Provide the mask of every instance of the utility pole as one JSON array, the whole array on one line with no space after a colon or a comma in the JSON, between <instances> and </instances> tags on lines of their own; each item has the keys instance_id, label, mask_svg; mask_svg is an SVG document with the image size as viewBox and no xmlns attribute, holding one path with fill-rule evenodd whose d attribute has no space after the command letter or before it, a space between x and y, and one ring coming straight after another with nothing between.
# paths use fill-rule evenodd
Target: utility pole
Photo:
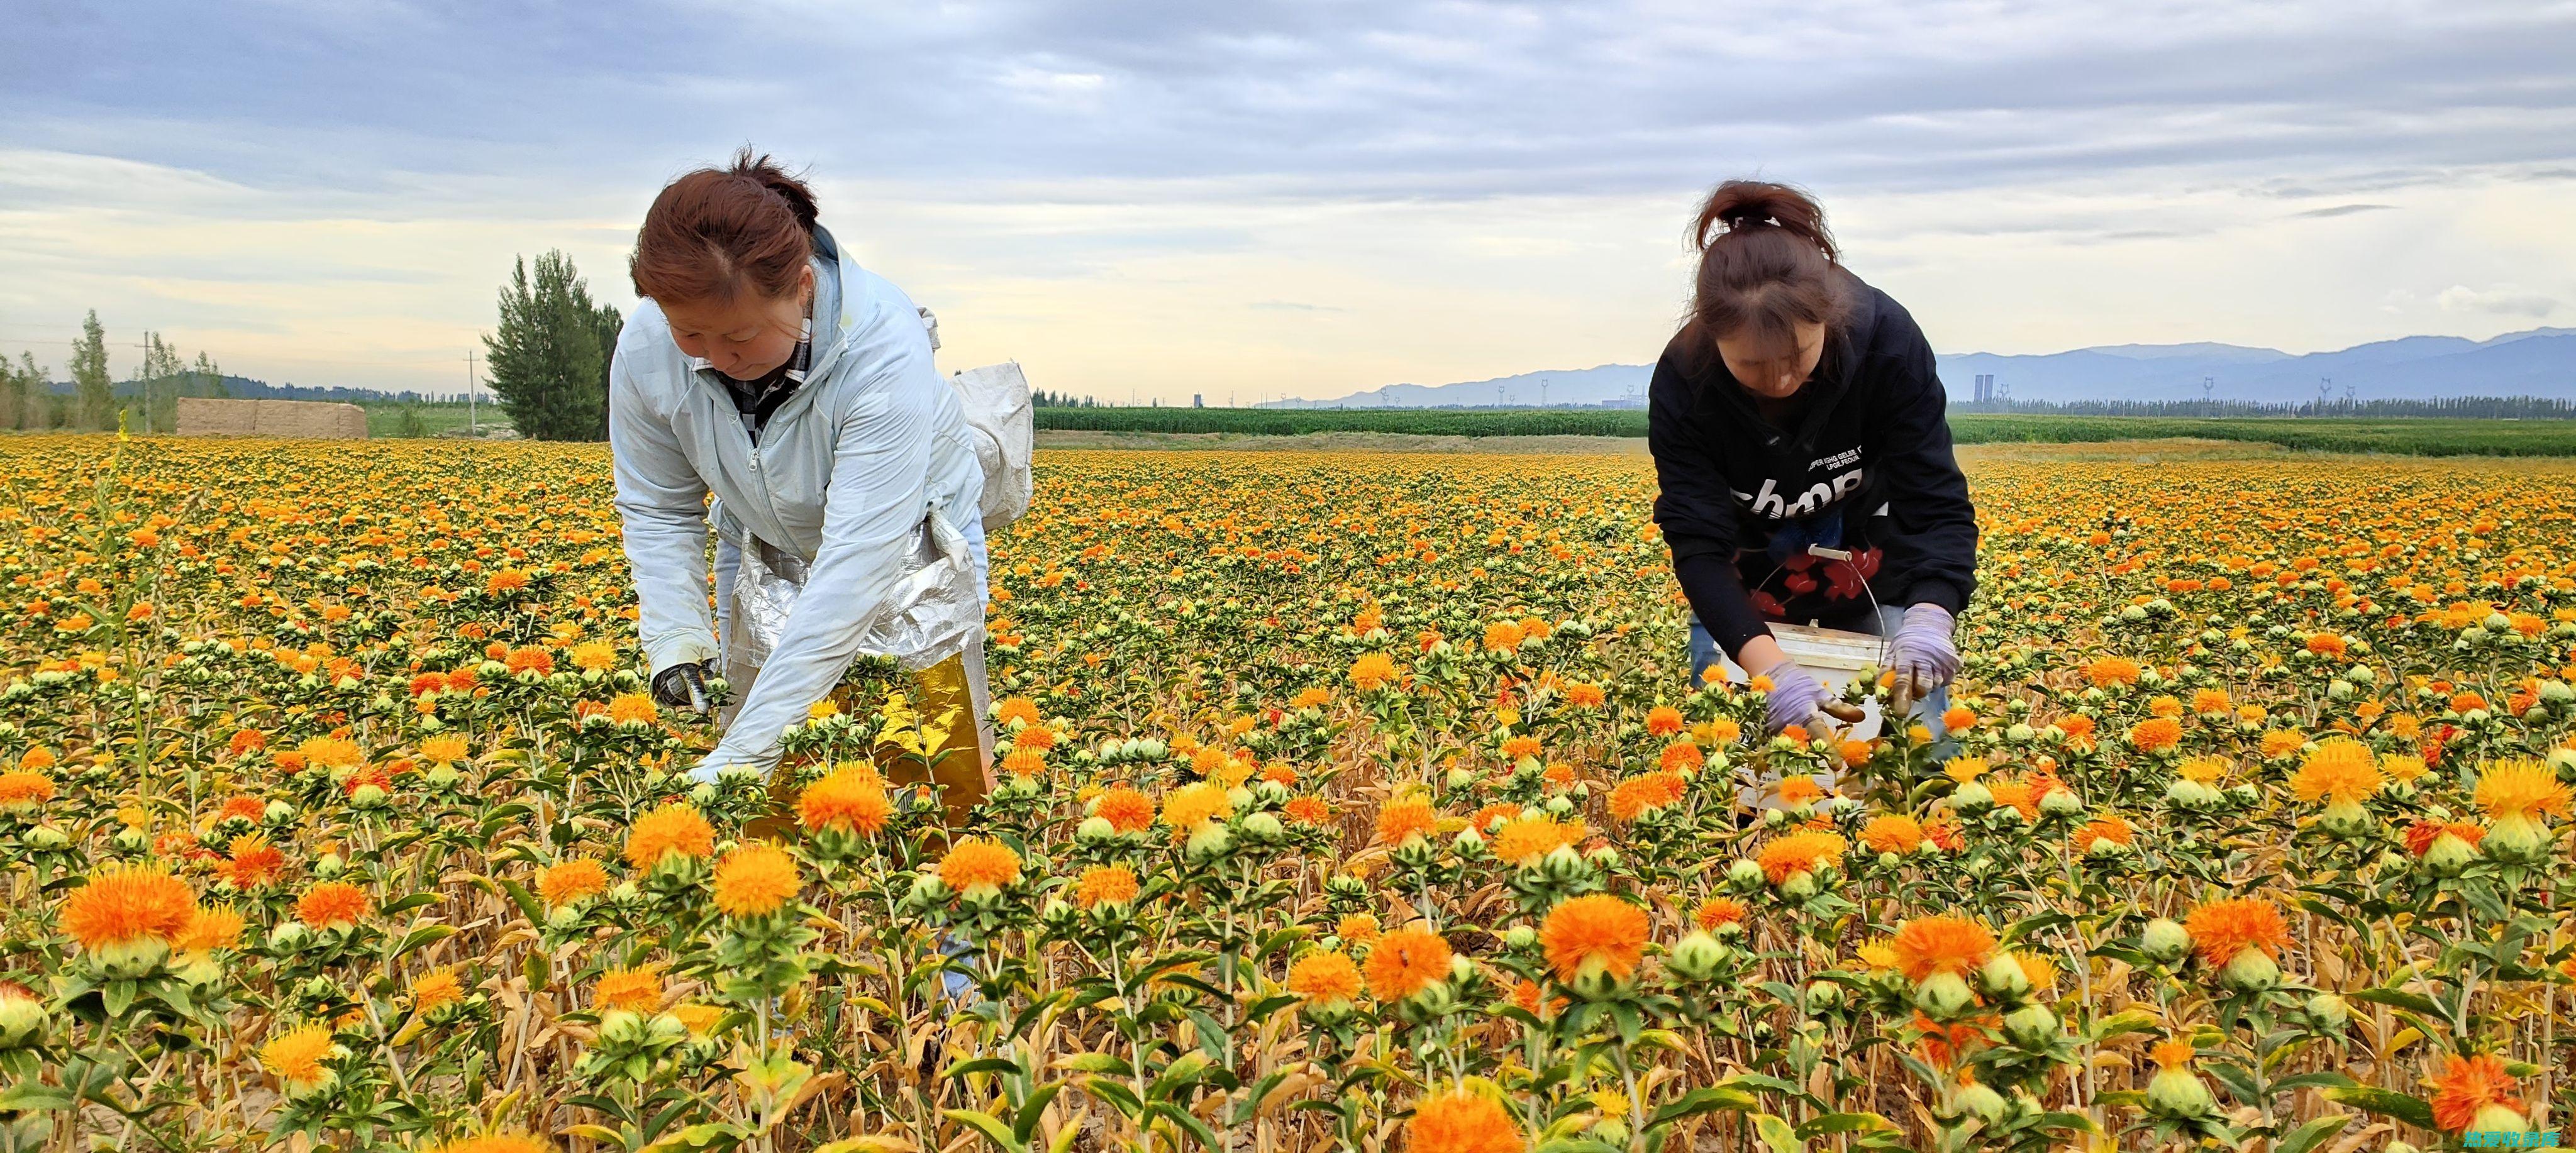
<instances>
[{"instance_id":1,"label":"utility pole","mask_svg":"<svg viewBox=\"0 0 2576 1153\"><path fill-rule=\"evenodd\" d=\"M1541 408L1547 407L1548 401L1548 396L1549 382L1548 378L1543 377L1541 382L1542 400Z\"/></svg>"},{"instance_id":2,"label":"utility pole","mask_svg":"<svg viewBox=\"0 0 2576 1153\"><path fill-rule=\"evenodd\" d=\"M475 364L476 352L470 349L467 357L468 371L466 396L469 416L469 438L479 438L479 430L476 422L475 405L476 371Z\"/></svg>"}]
</instances>

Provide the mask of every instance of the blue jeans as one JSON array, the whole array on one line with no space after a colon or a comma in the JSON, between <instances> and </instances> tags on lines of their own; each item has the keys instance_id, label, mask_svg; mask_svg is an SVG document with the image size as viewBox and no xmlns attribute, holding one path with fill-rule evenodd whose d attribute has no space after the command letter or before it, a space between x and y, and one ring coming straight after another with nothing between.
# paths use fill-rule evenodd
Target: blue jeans
<instances>
[{"instance_id":1,"label":"blue jeans","mask_svg":"<svg viewBox=\"0 0 2576 1153\"><path fill-rule=\"evenodd\" d=\"M1908 718L1927 727L1935 736L1935 755L1944 759L1957 753L1957 744L1950 740L1942 718L1948 707L1947 685L1942 685L1914 703ZM1690 620L1690 647L1692 682L1695 686L1707 669L1721 660L1723 655L1710 633L1694 615ZM1883 637L1891 634L1902 625L1904 606L1881 606L1874 619L1864 617L1858 624L1869 627L1868 631Z\"/></svg>"}]
</instances>

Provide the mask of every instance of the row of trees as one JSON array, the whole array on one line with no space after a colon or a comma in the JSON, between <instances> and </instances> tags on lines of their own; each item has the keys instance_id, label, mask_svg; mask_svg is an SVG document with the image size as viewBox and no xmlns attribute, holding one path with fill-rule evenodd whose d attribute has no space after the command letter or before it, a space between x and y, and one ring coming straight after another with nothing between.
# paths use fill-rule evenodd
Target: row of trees
<instances>
[{"instance_id":1,"label":"row of trees","mask_svg":"<svg viewBox=\"0 0 2576 1153\"><path fill-rule=\"evenodd\" d=\"M125 426L139 432L175 431L177 399L182 396L224 396L222 374L209 355L201 351L191 363L156 333L145 332L142 360L133 378L121 385L111 380L105 330L94 310L84 318L81 335L73 343L68 367L73 387L69 395L55 392L50 369L38 365L31 352L22 351L14 365L0 356L0 428L102 430Z\"/></svg>"},{"instance_id":2,"label":"row of trees","mask_svg":"<svg viewBox=\"0 0 2576 1153\"><path fill-rule=\"evenodd\" d=\"M2292 402L2258 402L2237 400L2065 401L2002 399L1950 402L1950 412L1972 413L2093 416L2198 417L2442 417L2476 419L2553 420L2576 419L2576 399L2519 395L2412 399L2400 398L2353 399Z\"/></svg>"},{"instance_id":3,"label":"row of trees","mask_svg":"<svg viewBox=\"0 0 2576 1153\"><path fill-rule=\"evenodd\" d=\"M568 254L551 250L531 261L516 262L510 282L500 290L498 330L484 339L490 360L489 385L521 436L554 440L603 440L606 436L608 367L623 320L615 307L594 301ZM23 350L14 363L0 355L0 429L128 430L139 433L176 431L176 401L183 396L226 396L223 377L210 356L200 351L191 362L156 333L144 333L141 364L129 382L114 382L109 371L106 333L94 310L88 313L67 364L70 392L57 392L51 372ZM404 425L418 434L427 431L417 412L408 412Z\"/></svg>"}]
</instances>

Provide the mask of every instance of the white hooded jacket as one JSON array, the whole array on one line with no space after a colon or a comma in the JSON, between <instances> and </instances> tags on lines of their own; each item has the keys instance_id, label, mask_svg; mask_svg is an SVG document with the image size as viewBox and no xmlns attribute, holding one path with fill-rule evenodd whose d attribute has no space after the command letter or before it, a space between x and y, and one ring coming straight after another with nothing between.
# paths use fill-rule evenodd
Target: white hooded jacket
<instances>
[{"instance_id":1,"label":"white hooded jacket","mask_svg":"<svg viewBox=\"0 0 2576 1153\"><path fill-rule=\"evenodd\" d=\"M779 737L837 684L861 644L861 624L893 588L926 516L941 516L971 547L979 591L988 577L979 506L983 477L959 398L937 371L921 314L904 292L849 259L818 227L812 358L805 382L770 416L755 446L723 384L679 349L656 302L644 299L624 325L610 369L610 425L617 508L639 603L639 638L652 671L720 656L708 604L709 492L718 500L717 605L725 611L738 550L751 538L794 554L811 565L804 590L728 731L701 768L741 765L764 769L776 759Z\"/></svg>"}]
</instances>

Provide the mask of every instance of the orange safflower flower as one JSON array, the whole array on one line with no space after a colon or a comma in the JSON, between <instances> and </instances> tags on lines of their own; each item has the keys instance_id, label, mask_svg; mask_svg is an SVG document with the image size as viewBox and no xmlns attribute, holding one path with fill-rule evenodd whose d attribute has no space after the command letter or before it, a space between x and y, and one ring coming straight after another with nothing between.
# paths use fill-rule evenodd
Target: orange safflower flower
<instances>
[{"instance_id":1,"label":"orange safflower flower","mask_svg":"<svg viewBox=\"0 0 2576 1153\"><path fill-rule=\"evenodd\" d=\"M2318 743L2308 753L2289 781L2290 790L2301 802L2314 803L2322 800L2335 805L2353 805L2377 793L2385 781L2370 750L2358 742L2344 737L2334 737Z\"/></svg>"},{"instance_id":2,"label":"orange safflower flower","mask_svg":"<svg viewBox=\"0 0 2576 1153\"><path fill-rule=\"evenodd\" d=\"M1162 807L1162 820L1177 833L1187 833L1207 822L1225 819L1232 814L1232 803L1226 790L1213 783L1203 781L1176 788L1166 798Z\"/></svg>"},{"instance_id":3,"label":"orange safflower flower","mask_svg":"<svg viewBox=\"0 0 2576 1153\"><path fill-rule=\"evenodd\" d=\"M1612 818L1623 823L1632 822L1645 813L1673 804L1682 797L1685 785L1677 773L1658 771L1627 778L1614 787L1607 801L1607 808Z\"/></svg>"},{"instance_id":4,"label":"orange safflower flower","mask_svg":"<svg viewBox=\"0 0 2576 1153\"><path fill-rule=\"evenodd\" d=\"M1091 909L1103 904L1123 904L1133 901L1140 891L1140 884L1134 870L1122 865L1094 866L1085 870L1077 884L1075 904L1082 909Z\"/></svg>"},{"instance_id":5,"label":"orange safflower flower","mask_svg":"<svg viewBox=\"0 0 2576 1153\"><path fill-rule=\"evenodd\" d=\"M1694 923L1703 930L1714 931L1722 926L1742 923L1747 913L1747 907L1741 902L1730 897L1716 896L1703 901L1694 912Z\"/></svg>"},{"instance_id":6,"label":"orange safflower flower","mask_svg":"<svg viewBox=\"0 0 2576 1153\"><path fill-rule=\"evenodd\" d=\"M2418 819L2407 827L2403 834L2404 841L2412 854L2419 857L2426 855L2434 844L2445 834L2456 836L2473 848L2479 844L2487 833L2483 826L2467 822L2445 822L2429 819Z\"/></svg>"},{"instance_id":7,"label":"orange safflower flower","mask_svg":"<svg viewBox=\"0 0 2576 1153\"><path fill-rule=\"evenodd\" d=\"M1508 1111L1496 1101L1464 1090L1423 1098L1405 1127L1405 1153L1521 1153L1529 1147L1526 1136Z\"/></svg>"},{"instance_id":8,"label":"orange safflower flower","mask_svg":"<svg viewBox=\"0 0 2576 1153\"><path fill-rule=\"evenodd\" d=\"M442 968L422 975L411 983L408 990L414 1013L425 1015L445 1006L459 1002L465 997L463 986L452 968Z\"/></svg>"},{"instance_id":9,"label":"orange safflower flower","mask_svg":"<svg viewBox=\"0 0 2576 1153\"><path fill-rule=\"evenodd\" d=\"M797 808L799 824L810 833L833 829L854 830L870 837L882 831L892 816L893 806L873 768L847 763L805 787L800 793Z\"/></svg>"},{"instance_id":10,"label":"orange safflower flower","mask_svg":"<svg viewBox=\"0 0 2576 1153\"><path fill-rule=\"evenodd\" d=\"M1920 823L1910 816L1899 814L1885 814L1873 818L1865 824L1859 834L1862 843L1874 851L1883 853L1908 854L1920 848L1924 840L1924 830Z\"/></svg>"},{"instance_id":11,"label":"orange safflower flower","mask_svg":"<svg viewBox=\"0 0 2576 1153\"><path fill-rule=\"evenodd\" d=\"M2131 726L2128 733L2130 743L2141 752L2152 753L2169 752L2180 744L2183 733L2180 723L2172 718L2157 716L2139 722Z\"/></svg>"},{"instance_id":12,"label":"orange safflower flower","mask_svg":"<svg viewBox=\"0 0 2576 1153\"><path fill-rule=\"evenodd\" d=\"M1649 919L1644 909L1610 894L1591 894L1562 901L1548 912L1539 932L1542 948L1559 980L1570 983L1585 975L1605 972L1615 980L1625 980L1641 961L1649 933Z\"/></svg>"},{"instance_id":13,"label":"orange safflower flower","mask_svg":"<svg viewBox=\"0 0 2576 1153\"><path fill-rule=\"evenodd\" d=\"M187 885L158 864L110 864L96 871L83 886L66 897L59 919L60 928L88 951L152 941L169 942L185 929L195 910L195 897Z\"/></svg>"},{"instance_id":14,"label":"orange safflower flower","mask_svg":"<svg viewBox=\"0 0 2576 1153\"><path fill-rule=\"evenodd\" d=\"M630 828L624 849L625 859L636 869L653 869L671 855L697 860L713 853L714 829L692 804L676 801L667 803L637 819Z\"/></svg>"},{"instance_id":15,"label":"orange safflower flower","mask_svg":"<svg viewBox=\"0 0 2576 1153\"><path fill-rule=\"evenodd\" d=\"M27 810L51 799L55 794L55 786L51 778L40 772L14 770L0 773L0 809Z\"/></svg>"},{"instance_id":16,"label":"orange safflower flower","mask_svg":"<svg viewBox=\"0 0 2576 1153\"><path fill-rule=\"evenodd\" d=\"M1022 862L1010 848L990 838L970 837L957 842L936 868L941 881L951 889L963 893L994 890L1017 882L1021 878Z\"/></svg>"},{"instance_id":17,"label":"orange safflower flower","mask_svg":"<svg viewBox=\"0 0 2576 1153\"><path fill-rule=\"evenodd\" d=\"M571 858L541 869L536 876L538 895L548 908L560 907L595 895L606 890L610 879L600 862L587 858Z\"/></svg>"},{"instance_id":18,"label":"orange safflower flower","mask_svg":"<svg viewBox=\"0 0 2576 1153\"><path fill-rule=\"evenodd\" d=\"M187 922L170 943L172 951L183 954L207 952L236 946L246 925L245 918L230 905L217 905L194 909Z\"/></svg>"},{"instance_id":19,"label":"orange safflower flower","mask_svg":"<svg viewBox=\"0 0 2576 1153\"><path fill-rule=\"evenodd\" d=\"M318 929L355 924L369 909L370 901L364 890L345 882L325 881L313 885L300 896L296 905L297 917L309 926Z\"/></svg>"},{"instance_id":20,"label":"orange safflower flower","mask_svg":"<svg viewBox=\"0 0 2576 1153\"><path fill-rule=\"evenodd\" d=\"M1757 856L1757 862L1773 885L1783 884L1792 875L1813 871L1825 864L1837 862L1848 849L1848 844L1840 835L1812 830L1801 830L1775 838L1764 845Z\"/></svg>"},{"instance_id":21,"label":"orange safflower flower","mask_svg":"<svg viewBox=\"0 0 2576 1153\"><path fill-rule=\"evenodd\" d=\"M1369 653L1357 658L1349 668L1348 675L1355 689L1362 692L1373 692L1395 680L1397 675L1392 657L1382 653Z\"/></svg>"},{"instance_id":22,"label":"orange safflower flower","mask_svg":"<svg viewBox=\"0 0 2576 1153\"><path fill-rule=\"evenodd\" d=\"M796 860L771 841L754 841L732 850L717 866L712 879L713 902L719 910L733 917L759 917L775 912L796 896L802 885Z\"/></svg>"},{"instance_id":23,"label":"orange safflower flower","mask_svg":"<svg viewBox=\"0 0 2576 1153\"><path fill-rule=\"evenodd\" d=\"M2072 849L2079 854L2087 853L2098 843L2109 843L2122 846L2131 845L2134 841L2134 830L2127 821L2114 815L2095 818L2076 831L2072 838Z\"/></svg>"},{"instance_id":24,"label":"orange safflower flower","mask_svg":"<svg viewBox=\"0 0 2576 1153\"><path fill-rule=\"evenodd\" d=\"M1379 843L1392 846L1402 844L1416 836L1429 837L1437 832L1437 815L1430 801L1419 797L1408 797L1391 801L1382 808L1375 823Z\"/></svg>"},{"instance_id":25,"label":"orange safflower flower","mask_svg":"<svg viewBox=\"0 0 2576 1153\"><path fill-rule=\"evenodd\" d=\"M2517 1084L2500 1057L2490 1054L2465 1055L2447 1054L2443 1072L2430 1082L2433 1088L2432 1107L2437 1126L2456 1137L2476 1125L2482 1113L2492 1108L2519 1115L2525 1110L2522 1102L2510 1095Z\"/></svg>"},{"instance_id":26,"label":"orange safflower flower","mask_svg":"<svg viewBox=\"0 0 2576 1153\"><path fill-rule=\"evenodd\" d=\"M2238 898L2208 902L2193 910L2184 924L2204 962L2213 966L2225 966L2246 949L2258 949L2275 959L2290 942L2287 927L2276 905L2259 898Z\"/></svg>"},{"instance_id":27,"label":"orange safflower flower","mask_svg":"<svg viewBox=\"0 0 2576 1153\"><path fill-rule=\"evenodd\" d=\"M2120 656L2105 656L2087 663L2083 668L2084 677L2095 687L2103 688L2135 684L2142 675L2142 668L2136 661Z\"/></svg>"},{"instance_id":28,"label":"orange safflower flower","mask_svg":"<svg viewBox=\"0 0 2576 1153\"><path fill-rule=\"evenodd\" d=\"M1650 710L1646 720L1646 727L1649 734L1656 737L1669 737L1683 732L1686 726L1684 718L1678 709L1668 705L1661 705Z\"/></svg>"},{"instance_id":29,"label":"orange safflower flower","mask_svg":"<svg viewBox=\"0 0 2576 1153\"><path fill-rule=\"evenodd\" d=\"M660 966L655 964L613 968L602 974L594 988L593 1003L598 1010L621 1009L639 1013L650 1013L658 1010L665 995Z\"/></svg>"},{"instance_id":30,"label":"orange safflower flower","mask_svg":"<svg viewBox=\"0 0 2576 1153\"><path fill-rule=\"evenodd\" d=\"M1412 997L1433 982L1446 979L1453 955L1451 947L1440 937L1424 929L1410 926L1383 934L1370 946L1363 969L1370 992L1381 1001L1396 1002Z\"/></svg>"},{"instance_id":31,"label":"orange safflower flower","mask_svg":"<svg viewBox=\"0 0 2576 1153\"><path fill-rule=\"evenodd\" d=\"M1912 919L1901 924L1891 943L1897 967L1908 979L1919 983L1940 972L1964 977L1982 967L1991 956L1997 942L1990 931L1974 920L1946 915Z\"/></svg>"},{"instance_id":32,"label":"orange safflower flower","mask_svg":"<svg viewBox=\"0 0 2576 1153\"><path fill-rule=\"evenodd\" d=\"M315 1023L301 1026L279 1035L264 1044L259 1053L260 1064L279 1080L290 1093L319 1086L329 1074L324 1066L336 1045L331 1030L325 1025Z\"/></svg>"},{"instance_id":33,"label":"orange safflower flower","mask_svg":"<svg viewBox=\"0 0 2576 1153\"><path fill-rule=\"evenodd\" d=\"M1381 938L1380 923L1375 916L1363 913L1346 915L1337 922L1334 934L1346 942L1364 946L1375 942Z\"/></svg>"},{"instance_id":34,"label":"orange safflower flower","mask_svg":"<svg viewBox=\"0 0 2576 1153\"><path fill-rule=\"evenodd\" d=\"M1120 833L1136 833L1150 826L1156 818L1156 805L1149 797L1134 789L1120 786L1109 789L1099 797L1095 804L1094 813L1110 822L1113 828Z\"/></svg>"},{"instance_id":35,"label":"orange safflower flower","mask_svg":"<svg viewBox=\"0 0 2576 1153\"><path fill-rule=\"evenodd\" d=\"M1578 844L1587 833L1581 821L1561 823L1547 816L1540 815L1516 818L1505 822L1495 834L1490 850L1499 861L1515 866L1527 866L1545 857L1557 848Z\"/></svg>"},{"instance_id":36,"label":"orange safflower flower","mask_svg":"<svg viewBox=\"0 0 2576 1153\"><path fill-rule=\"evenodd\" d=\"M2543 763L2526 758L2512 758L2494 762L2479 774L2473 802L2493 820L2528 819L2544 814L2565 817L2570 811L2571 793L2567 785L2558 781L2555 770Z\"/></svg>"},{"instance_id":37,"label":"orange safflower flower","mask_svg":"<svg viewBox=\"0 0 2576 1153\"><path fill-rule=\"evenodd\" d=\"M263 834L252 833L233 838L228 845L228 857L217 869L235 889L249 889L275 880L284 872L285 860L282 852L269 843Z\"/></svg>"},{"instance_id":38,"label":"orange safflower flower","mask_svg":"<svg viewBox=\"0 0 2576 1153\"><path fill-rule=\"evenodd\" d=\"M1331 809L1328 803L1314 796L1299 796L1289 800L1283 807L1283 812L1293 823L1319 827L1331 818Z\"/></svg>"},{"instance_id":39,"label":"orange safflower flower","mask_svg":"<svg viewBox=\"0 0 2576 1153\"><path fill-rule=\"evenodd\" d=\"M1346 954L1337 950L1322 950L1306 954L1291 965L1287 975L1287 989L1308 1002L1327 1005L1346 1003L1356 998L1364 986L1359 970Z\"/></svg>"}]
</instances>

